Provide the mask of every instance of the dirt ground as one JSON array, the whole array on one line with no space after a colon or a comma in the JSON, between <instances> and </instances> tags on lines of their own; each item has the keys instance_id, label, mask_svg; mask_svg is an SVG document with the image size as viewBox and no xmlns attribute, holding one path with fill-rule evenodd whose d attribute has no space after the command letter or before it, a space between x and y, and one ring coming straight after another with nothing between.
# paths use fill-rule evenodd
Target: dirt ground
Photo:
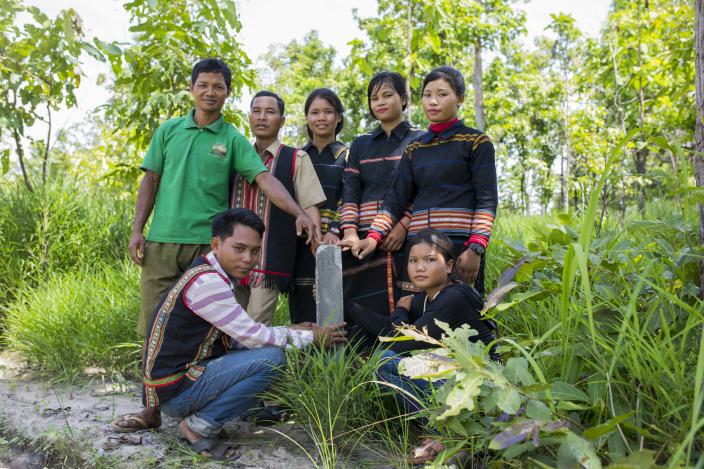
<instances>
[{"instance_id":1,"label":"dirt ground","mask_svg":"<svg viewBox=\"0 0 704 469\"><path fill-rule=\"evenodd\" d=\"M293 469L315 467L315 450L303 428L292 422L283 423L273 427L258 427L248 422L236 420L226 426L231 442L238 446L238 456L225 463L209 461L194 455L178 439L177 421L164 415L161 430L123 434L113 432L108 423L117 416L141 408L140 391L135 383L110 380L98 370L89 370L90 374L73 385L53 384L46 380L38 379L22 368L17 357L7 352L0 354L0 420L0 469L7 467L14 469L53 467L72 457L82 461L80 466L134 469L149 467L166 468L192 467L217 468L224 467L273 469L286 468ZM391 463L349 461L342 467L394 467ZM313 456L307 456L303 449Z\"/></svg>"}]
</instances>

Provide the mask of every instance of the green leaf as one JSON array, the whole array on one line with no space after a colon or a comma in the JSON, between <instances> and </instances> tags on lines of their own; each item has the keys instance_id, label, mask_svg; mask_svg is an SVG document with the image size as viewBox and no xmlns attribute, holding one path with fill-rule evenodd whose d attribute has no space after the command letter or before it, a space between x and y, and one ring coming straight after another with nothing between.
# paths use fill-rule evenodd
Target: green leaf
<instances>
[{"instance_id":1,"label":"green leaf","mask_svg":"<svg viewBox=\"0 0 704 469\"><path fill-rule=\"evenodd\" d=\"M589 402L589 396L585 393L576 387L570 384L563 382L558 381L552 384L552 390L553 398L557 400L578 401Z\"/></svg>"},{"instance_id":2,"label":"green leaf","mask_svg":"<svg viewBox=\"0 0 704 469\"><path fill-rule=\"evenodd\" d=\"M535 380L528 370L528 361L523 357L512 357L508 359L506 366L503 371L504 376L515 385L521 384L526 385L531 385L535 383Z\"/></svg>"},{"instance_id":3,"label":"green leaf","mask_svg":"<svg viewBox=\"0 0 704 469\"><path fill-rule=\"evenodd\" d=\"M613 463L609 465L607 469L651 469L659 467L655 461L655 453L651 450L644 450L632 453L627 457L616 459Z\"/></svg>"},{"instance_id":4,"label":"green leaf","mask_svg":"<svg viewBox=\"0 0 704 469\"><path fill-rule=\"evenodd\" d=\"M599 425L594 426L587 429L583 432L583 437L590 440L594 440L610 432L620 423L631 417L635 413L632 411L616 417L606 422Z\"/></svg>"},{"instance_id":5,"label":"green leaf","mask_svg":"<svg viewBox=\"0 0 704 469\"><path fill-rule=\"evenodd\" d=\"M532 419L537 420L548 422L552 420L552 415L549 408L542 402L534 399L530 399L526 405L526 416Z\"/></svg>"},{"instance_id":6,"label":"green leaf","mask_svg":"<svg viewBox=\"0 0 704 469\"><path fill-rule=\"evenodd\" d=\"M92 44L84 42L81 45L84 50L91 56L97 60L102 61L100 62L105 62L106 60L105 56L95 47Z\"/></svg>"},{"instance_id":7,"label":"green leaf","mask_svg":"<svg viewBox=\"0 0 704 469\"><path fill-rule=\"evenodd\" d=\"M511 415L515 415L518 411L520 407L522 400L520 394L515 388L512 387L504 389L498 391L498 397L497 406L504 412Z\"/></svg>"},{"instance_id":8,"label":"green leaf","mask_svg":"<svg viewBox=\"0 0 704 469\"><path fill-rule=\"evenodd\" d=\"M480 387L483 381L482 376L477 375L465 377L462 381L457 383L449 393L444 403L448 407L441 415L437 417L437 420L442 420L448 417L458 415L463 410L473 411L475 405L474 398L480 394Z\"/></svg>"},{"instance_id":9,"label":"green leaf","mask_svg":"<svg viewBox=\"0 0 704 469\"><path fill-rule=\"evenodd\" d=\"M94 38L94 42L98 47L98 48L103 50L109 55L114 56L118 56L122 54L122 50L113 43L107 43L97 38Z\"/></svg>"},{"instance_id":10,"label":"green leaf","mask_svg":"<svg viewBox=\"0 0 704 469\"><path fill-rule=\"evenodd\" d=\"M447 374L457 368L457 362L453 359L448 357L445 349L439 349L436 351L422 353L408 357L403 358L400 362L398 366L399 373L412 379L427 378L436 378Z\"/></svg>"},{"instance_id":11,"label":"green leaf","mask_svg":"<svg viewBox=\"0 0 704 469\"><path fill-rule=\"evenodd\" d=\"M2 169L2 173L3 175L8 173L9 172L9 168L10 158L9 160L10 150L8 149L4 149L0 155L0 164Z\"/></svg>"},{"instance_id":12,"label":"green leaf","mask_svg":"<svg viewBox=\"0 0 704 469\"><path fill-rule=\"evenodd\" d=\"M598 457L595 452L594 447L585 439L580 437L572 432L568 432L558 451L558 468L568 468L581 467L587 469L601 469L602 465Z\"/></svg>"}]
</instances>

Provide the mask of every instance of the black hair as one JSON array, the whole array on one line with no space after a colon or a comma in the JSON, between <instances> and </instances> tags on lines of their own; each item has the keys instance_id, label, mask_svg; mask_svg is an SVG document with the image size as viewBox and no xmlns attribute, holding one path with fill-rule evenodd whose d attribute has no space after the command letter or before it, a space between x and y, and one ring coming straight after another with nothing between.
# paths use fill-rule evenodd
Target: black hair
<instances>
[{"instance_id":1,"label":"black hair","mask_svg":"<svg viewBox=\"0 0 704 469\"><path fill-rule=\"evenodd\" d=\"M450 282L455 283L463 282L457 272L457 257L455 254L453 243L449 237L438 230L428 228L420 231L408 242L408 251L409 255L412 247L424 243L430 245L442 255L446 262L453 261L454 263L452 271L449 275Z\"/></svg>"},{"instance_id":2,"label":"black hair","mask_svg":"<svg viewBox=\"0 0 704 469\"><path fill-rule=\"evenodd\" d=\"M408 251L414 246L423 243L428 244L440 252L440 253L446 261L452 260L455 261L456 257L451 239L443 233L434 229L426 228L416 233L414 237L409 240Z\"/></svg>"},{"instance_id":3,"label":"black hair","mask_svg":"<svg viewBox=\"0 0 704 469\"><path fill-rule=\"evenodd\" d=\"M243 225L251 228L258 232L261 237L265 230L265 226L261 218L252 211L244 208L233 208L216 214L212 221L212 237L218 237L223 240L231 236L236 225Z\"/></svg>"},{"instance_id":4,"label":"black hair","mask_svg":"<svg viewBox=\"0 0 704 469\"><path fill-rule=\"evenodd\" d=\"M371 95L385 85L391 87L401 97L402 101L406 101L402 105L402 110L406 110L408 99L408 95L406 87L406 81L399 73L386 71L382 71L374 75L374 76L369 83L367 91L369 111L373 117L375 117L371 107Z\"/></svg>"},{"instance_id":5,"label":"black hair","mask_svg":"<svg viewBox=\"0 0 704 469\"><path fill-rule=\"evenodd\" d=\"M424 90L428 83L440 79L445 79L458 97L463 97L465 94L465 81L461 72L453 67L445 66L441 66L433 69L424 79L422 89Z\"/></svg>"},{"instance_id":6,"label":"black hair","mask_svg":"<svg viewBox=\"0 0 704 469\"><path fill-rule=\"evenodd\" d=\"M250 111L255 99L259 97L271 97L275 99L281 116L284 116L285 108L285 104L281 97L277 94L273 92L267 90L263 90L256 93L252 99L250 103Z\"/></svg>"},{"instance_id":7,"label":"black hair","mask_svg":"<svg viewBox=\"0 0 704 469\"><path fill-rule=\"evenodd\" d=\"M191 75L191 86L194 86L200 73L218 73L222 74L225 82L227 91L229 92L231 84L231 70L225 63L225 62L218 58L206 58L196 63L193 67Z\"/></svg>"},{"instance_id":8,"label":"black hair","mask_svg":"<svg viewBox=\"0 0 704 469\"><path fill-rule=\"evenodd\" d=\"M339 134L343 127L344 117L344 108L338 95L333 91L327 88L317 88L310 93L306 100L304 107L304 113L306 117L312 103L317 97L325 100L333 107L335 111L340 117L340 122L337 123L335 130L335 135ZM310 127L306 125L308 135L312 140L313 136Z\"/></svg>"}]
</instances>

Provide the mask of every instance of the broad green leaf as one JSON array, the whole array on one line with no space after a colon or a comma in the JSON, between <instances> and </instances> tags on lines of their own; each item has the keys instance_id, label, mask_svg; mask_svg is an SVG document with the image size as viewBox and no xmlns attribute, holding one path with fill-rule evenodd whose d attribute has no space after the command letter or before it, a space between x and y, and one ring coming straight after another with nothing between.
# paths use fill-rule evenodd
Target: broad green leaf
<instances>
[{"instance_id":1,"label":"broad green leaf","mask_svg":"<svg viewBox=\"0 0 704 469\"><path fill-rule=\"evenodd\" d=\"M556 400L581 401L585 402L589 402L589 396L585 393L576 387L570 384L563 382L558 381L552 384L552 388L553 398Z\"/></svg>"},{"instance_id":2,"label":"broad green leaf","mask_svg":"<svg viewBox=\"0 0 704 469\"><path fill-rule=\"evenodd\" d=\"M635 452L626 457L617 459L606 468L608 469L654 469L662 466L657 465L655 461L655 453L651 450L644 450Z\"/></svg>"},{"instance_id":3,"label":"broad green leaf","mask_svg":"<svg viewBox=\"0 0 704 469\"><path fill-rule=\"evenodd\" d=\"M121 49L114 44L105 42L97 38L94 38L94 41L97 46L108 54L114 56L118 56L122 54Z\"/></svg>"},{"instance_id":4,"label":"broad green leaf","mask_svg":"<svg viewBox=\"0 0 704 469\"><path fill-rule=\"evenodd\" d=\"M526 416L532 419L537 420L548 422L552 420L552 415L549 408L542 402L534 399L529 399L526 405Z\"/></svg>"},{"instance_id":5,"label":"broad green leaf","mask_svg":"<svg viewBox=\"0 0 704 469\"><path fill-rule=\"evenodd\" d=\"M568 432L558 450L558 468L570 468L579 467L587 469L601 469L602 465L593 447L590 442L572 432Z\"/></svg>"},{"instance_id":6,"label":"broad green leaf","mask_svg":"<svg viewBox=\"0 0 704 469\"><path fill-rule=\"evenodd\" d=\"M106 60L103 54L95 47L92 44L85 42L81 44L82 48L90 55L97 60L102 61L100 62L105 62Z\"/></svg>"},{"instance_id":7,"label":"broad green leaf","mask_svg":"<svg viewBox=\"0 0 704 469\"><path fill-rule=\"evenodd\" d=\"M523 357L510 357L503 371L504 376L515 385L531 385L535 383L535 380L528 369L528 361Z\"/></svg>"},{"instance_id":8,"label":"broad green leaf","mask_svg":"<svg viewBox=\"0 0 704 469\"><path fill-rule=\"evenodd\" d=\"M426 352L404 358L399 362L398 368L400 373L412 379L429 378L436 378L455 370L458 366L456 361L440 351L444 351L446 349L439 349L438 352Z\"/></svg>"},{"instance_id":9,"label":"broad green leaf","mask_svg":"<svg viewBox=\"0 0 704 469\"><path fill-rule=\"evenodd\" d=\"M520 394L515 388L511 387L497 391L498 395L497 406L504 412L511 415L515 415L520 408L522 400Z\"/></svg>"},{"instance_id":10,"label":"broad green leaf","mask_svg":"<svg viewBox=\"0 0 704 469\"><path fill-rule=\"evenodd\" d=\"M480 394L480 387L483 381L482 377L478 375L464 377L462 381L458 382L449 393L444 403L448 408L436 419L442 420L448 417L459 415L462 410L472 411L475 405L474 399Z\"/></svg>"},{"instance_id":11,"label":"broad green leaf","mask_svg":"<svg viewBox=\"0 0 704 469\"><path fill-rule=\"evenodd\" d=\"M594 440L610 432L620 423L631 417L634 413L634 410L625 414L616 417L610 420L599 425L594 426L587 429L583 432L583 437L590 440Z\"/></svg>"}]
</instances>

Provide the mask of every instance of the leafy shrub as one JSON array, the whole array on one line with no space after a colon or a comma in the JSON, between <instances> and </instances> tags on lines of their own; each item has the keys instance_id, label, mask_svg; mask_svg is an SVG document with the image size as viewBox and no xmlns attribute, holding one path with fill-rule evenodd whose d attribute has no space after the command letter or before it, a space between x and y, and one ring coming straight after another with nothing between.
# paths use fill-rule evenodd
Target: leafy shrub
<instances>
[{"instance_id":1,"label":"leafy shrub","mask_svg":"<svg viewBox=\"0 0 704 469\"><path fill-rule=\"evenodd\" d=\"M139 308L138 269L126 262L115 267L98 264L95 268L85 267L73 273L51 273L48 279L34 288L27 286L21 289L16 300L8 309L6 319L6 344L18 351L30 362L49 372L64 378L71 378L88 366L96 366L119 370L139 358L139 347L122 345L135 344L139 339L136 329Z\"/></svg>"},{"instance_id":2,"label":"leafy shrub","mask_svg":"<svg viewBox=\"0 0 704 469\"><path fill-rule=\"evenodd\" d=\"M132 201L117 198L114 194L102 192L98 189L87 190L80 186L54 182L30 192L18 183L0 185L0 276L3 280L3 287L0 291L0 308L11 302L19 287L36 285L49 273L67 272L81 266L117 263L126 257L132 218Z\"/></svg>"}]
</instances>

